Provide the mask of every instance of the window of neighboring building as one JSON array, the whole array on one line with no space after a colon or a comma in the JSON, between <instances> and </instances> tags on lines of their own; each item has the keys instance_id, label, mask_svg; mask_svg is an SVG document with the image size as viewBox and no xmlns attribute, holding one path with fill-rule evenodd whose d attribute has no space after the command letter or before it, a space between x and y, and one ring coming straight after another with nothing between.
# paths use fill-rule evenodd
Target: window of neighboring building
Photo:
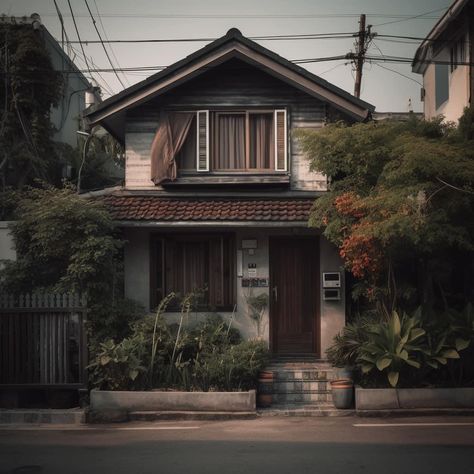
<instances>
[{"instance_id":1,"label":"window of neighboring building","mask_svg":"<svg viewBox=\"0 0 474 474\"><path fill-rule=\"evenodd\" d=\"M435 96L436 110L445 102L449 99L449 72L448 65L444 64L435 64Z\"/></svg>"},{"instance_id":2,"label":"window of neighboring building","mask_svg":"<svg viewBox=\"0 0 474 474\"><path fill-rule=\"evenodd\" d=\"M275 171L286 171L287 139L286 110L231 110L211 111L207 110L197 111L182 147L176 157L177 166L179 171L213 171L236 172Z\"/></svg>"},{"instance_id":3,"label":"window of neighboring building","mask_svg":"<svg viewBox=\"0 0 474 474\"><path fill-rule=\"evenodd\" d=\"M151 308L157 307L162 298L174 291L178 296L172 303L169 309L178 310L183 296L192 292L198 294L198 309L204 310L232 310L234 303L234 248L232 236L225 234L177 234L153 238L151 252Z\"/></svg>"},{"instance_id":4,"label":"window of neighboring building","mask_svg":"<svg viewBox=\"0 0 474 474\"><path fill-rule=\"evenodd\" d=\"M450 71L452 72L457 69L457 67L465 61L465 40L464 36L456 40L450 50Z\"/></svg>"}]
</instances>

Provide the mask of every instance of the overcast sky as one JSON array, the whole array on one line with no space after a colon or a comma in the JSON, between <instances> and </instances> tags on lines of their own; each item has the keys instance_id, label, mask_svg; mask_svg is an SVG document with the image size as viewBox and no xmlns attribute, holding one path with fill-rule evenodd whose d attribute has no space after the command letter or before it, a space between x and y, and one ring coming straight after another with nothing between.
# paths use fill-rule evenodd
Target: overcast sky
<instances>
[{"instance_id":1,"label":"overcast sky","mask_svg":"<svg viewBox=\"0 0 474 474\"><path fill-rule=\"evenodd\" d=\"M358 31L358 16L362 13L367 14L367 23L373 25L372 31L380 34L423 37L452 2L447 0L234 0L87 0L103 38L113 40L122 39L215 38L224 35L230 27L238 27L245 36L288 35L352 32ZM371 61L364 66L361 98L375 105L378 111L407 111L410 97L415 111L421 111L420 90L421 75L412 74L410 64L396 64ZM115 67L128 68L169 65L203 46L206 42L120 44L106 45ZM262 45L291 60L344 55L354 49L352 38L324 39L269 41L257 41ZM18 16L39 13L43 23L55 38L61 38L61 28L53 0L0 0L0 13ZM354 83L352 65L343 60L305 64L304 67L336 85L352 93ZM388 55L412 58L420 42L381 37L374 40L367 54L374 56ZM98 39L84 0L70 0L82 41ZM123 87L113 73L103 71L100 78L97 73L92 74L104 90L104 96L119 92ZM99 69L111 67L100 44L84 45L86 54ZM66 32L70 40L78 40L67 0L55 0L64 18ZM149 76L152 72L134 72L118 73L127 87ZM78 54L74 60L81 69L85 66L80 56L80 46L75 44ZM417 18L407 17L426 14Z\"/></svg>"}]
</instances>

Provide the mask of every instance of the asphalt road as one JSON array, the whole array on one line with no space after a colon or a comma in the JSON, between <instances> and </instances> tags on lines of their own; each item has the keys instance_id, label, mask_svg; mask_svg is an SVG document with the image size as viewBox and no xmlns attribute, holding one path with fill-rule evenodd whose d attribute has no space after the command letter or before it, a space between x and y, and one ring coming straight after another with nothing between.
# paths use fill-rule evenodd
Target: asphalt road
<instances>
[{"instance_id":1,"label":"asphalt road","mask_svg":"<svg viewBox=\"0 0 474 474\"><path fill-rule=\"evenodd\" d=\"M160 473L207 474L222 473L265 474L294 473L329 474L336 473L429 474L457 472L462 473L474 473L474 417L452 417L448 418L387 419L359 418L264 418L243 421L183 422L169 422L110 425L79 428L32 428L15 430L0 428L0 473L80 474L109 473L117 474Z\"/></svg>"}]
</instances>

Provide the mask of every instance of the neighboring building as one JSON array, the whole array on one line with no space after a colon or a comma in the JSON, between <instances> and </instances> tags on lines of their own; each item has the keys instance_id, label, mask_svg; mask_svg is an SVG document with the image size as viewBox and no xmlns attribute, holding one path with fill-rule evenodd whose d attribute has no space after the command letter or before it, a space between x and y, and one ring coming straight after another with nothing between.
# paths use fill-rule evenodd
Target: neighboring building
<instances>
[{"instance_id":1,"label":"neighboring building","mask_svg":"<svg viewBox=\"0 0 474 474\"><path fill-rule=\"evenodd\" d=\"M274 354L311 354L321 357L334 336L345 324L344 273L337 249L306 223L315 198L326 190L326 178L318 173L312 173L292 132L300 128L318 129L335 117L352 123L368 119L375 108L244 37L234 28L226 35L164 70L89 109L84 116L91 126L101 125L126 147L126 184L123 190L115 190L104 198L125 234L125 293L149 309L155 308L162 297L172 291L183 294L197 288L206 288L202 311L213 309L230 318L246 337L261 337L269 341ZM263 292L270 296L269 312L259 334L249 315L245 297ZM327 283L331 288L323 295L322 272L333 272Z\"/></svg>"},{"instance_id":2,"label":"neighboring building","mask_svg":"<svg viewBox=\"0 0 474 474\"><path fill-rule=\"evenodd\" d=\"M13 17L2 14L0 18L0 25L4 24L21 25L36 30L43 40L52 62L55 71L62 71L63 81L62 96L58 106L53 108L51 112L51 120L55 129L54 140L68 144L74 148L78 147L77 130L82 130L82 113L86 107L86 97L88 104L101 101L100 90L87 79L41 22L39 14L33 14L29 17Z\"/></svg>"},{"instance_id":3,"label":"neighboring building","mask_svg":"<svg viewBox=\"0 0 474 474\"><path fill-rule=\"evenodd\" d=\"M422 98L424 102L424 113L426 120L443 114L448 121L457 121L462 114L465 107L473 105L474 89L474 56L473 52L474 32L474 0L456 0L431 30L416 52L412 65L412 71L423 75L423 81Z\"/></svg>"}]
</instances>

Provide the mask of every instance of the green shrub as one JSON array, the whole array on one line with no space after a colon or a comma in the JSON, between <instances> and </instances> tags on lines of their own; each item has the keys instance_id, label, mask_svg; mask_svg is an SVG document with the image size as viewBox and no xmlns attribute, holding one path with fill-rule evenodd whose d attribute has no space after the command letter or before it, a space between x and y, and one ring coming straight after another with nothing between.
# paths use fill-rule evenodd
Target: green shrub
<instances>
[{"instance_id":1,"label":"green shrub","mask_svg":"<svg viewBox=\"0 0 474 474\"><path fill-rule=\"evenodd\" d=\"M168 325L162 315L175 295L169 295L161 303L155 316L146 316L132 323L130 327L131 334L119 342L108 340L104 343L95 343L93 361L89 367L92 385L101 389L124 390L155 388L171 388L181 390L222 390L227 391L255 388L259 371L267 364L270 355L264 342L258 341L242 341L240 333L218 314L208 314L205 319L189 330L184 323L191 307L183 304L179 324Z\"/></svg>"},{"instance_id":2,"label":"green shrub","mask_svg":"<svg viewBox=\"0 0 474 474\"><path fill-rule=\"evenodd\" d=\"M472 368L474 360L474 313L471 303L461 312L450 310L438 314L431 311L422 312L421 307L412 315L403 314L401 319L395 311L388 317L384 312L373 318L359 318L347 326L336 336L332 345L327 352L329 362L338 367L353 365L361 371L360 384L368 386L384 386L388 384L393 387L398 385L413 386L435 385L442 386L474 385L474 372Z\"/></svg>"}]
</instances>

